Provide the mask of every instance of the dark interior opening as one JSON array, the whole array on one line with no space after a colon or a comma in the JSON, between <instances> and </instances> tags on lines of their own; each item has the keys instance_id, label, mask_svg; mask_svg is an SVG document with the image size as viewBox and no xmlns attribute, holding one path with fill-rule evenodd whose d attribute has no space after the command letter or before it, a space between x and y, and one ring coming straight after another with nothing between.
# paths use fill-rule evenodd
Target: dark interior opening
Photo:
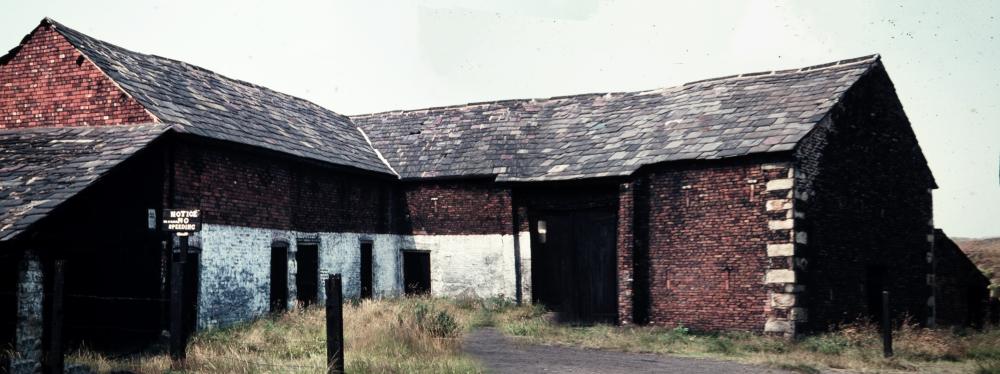
<instances>
[{"instance_id":1,"label":"dark interior opening","mask_svg":"<svg viewBox=\"0 0 1000 374\"><path fill-rule=\"evenodd\" d=\"M270 313L279 313L283 312L287 309L288 293L288 260L287 255L288 247L284 244L272 245L271 252L270 275Z\"/></svg>"},{"instance_id":2,"label":"dark interior opening","mask_svg":"<svg viewBox=\"0 0 1000 374\"><path fill-rule=\"evenodd\" d=\"M305 244L299 243L296 255L297 268L298 270L296 278L297 296L297 300L304 308L314 304L318 301L319 283L318 256L318 244Z\"/></svg>"},{"instance_id":3,"label":"dark interior opening","mask_svg":"<svg viewBox=\"0 0 1000 374\"><path fill-rule=\"evenodd\" d=\"M533 299L554 311L562 322L614 322L617 316L616 239L616 215L614 211L604 208L575 210L545 211L535 215L532 225L532 279Z\"/></svg>"},{"instance_id":4,"label":"dark interior opening","mask_svg":"<svg viewBox=\"0 0 1000 374\"><path fill-rule=\"evenodd\" d=\"M16 289L18 273L18 259L12 254L0 255L0 372L3 372L8 365L8 359L5 353L13 348L16 324L16 310L17 306L16 297Z\"/></svg>"},{"instance_id":5,"label":"dark interior opening","mask_svg":"<svg viewBox=\"0 0 1000 374\"><path fill-rule=\"evenodd\" d=\"M370 241L362 241L360 245L360 278L361 282L360 297L364 299L372 297L373 293L373 243Z\"/></svg>"},{"instance_id":6,"label":"dark interior opening","mask_svg":"<svg viewBox=\"0 0 1000 374\"><path fill-rule=\"evenodd\" d=\"M83 345L100 351L129 353L133 350L156 342L163 328L161 314L168 302L161 297L161 249L152 242L138 248L125 246L104 247L96 250L67 252L65 256L64 275L64 335L69 346ZM53 267L52 261L45 261L46 292L52 292ZM46 304L52 301L47 298Z\"/></svg>"},{"instance_id":7,"label":"dark interior opening","mask_svg":"<svg viewBox=\"0 0 1000 374\"><path fill-rule=\"evenodd\" d=\"M430 293L431 287L430 253L425 251L404 251L403 253L405 294L410 295L422 295Z\"/></svg>"},{"instance_id":8,"label":"dark interior opening","mask_svg":"<svg viewBox=\"0 0 1000 374\"><path fill-rule=\"evenodd\" d=\"M983 327L986 319L986 306L989 296L988 289L979 285L971 285L966 286L967 310L965 325L978 329Z\"/></svg>"},{"instance_id":9,"label":"dark interior opening","mask_svg":"<svg viewBox=\"0 0 1000 374\"><path fill-rule=\"evenodd\" d=\"M882 293L886 288L886 267L879 265L868 267L866 273L865 292L866 290L866 302L869 315L873 323L881 323L882 313Z\"/></svg>"}]
</instances>

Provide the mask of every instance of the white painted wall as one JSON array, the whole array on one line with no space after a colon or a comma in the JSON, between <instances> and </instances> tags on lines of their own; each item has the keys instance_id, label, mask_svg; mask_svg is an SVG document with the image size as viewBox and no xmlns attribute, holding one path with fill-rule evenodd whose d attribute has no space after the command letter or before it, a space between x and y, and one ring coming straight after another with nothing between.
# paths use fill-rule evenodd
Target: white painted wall
<instances>
[{"instance_id":1,"label":"white painted wall","mask_svg":"<svg viewBox=\"0 0 1000 374\"><path fill-rule=\"evenodd\" d=\"M514 299L516 292L514 235L404 235L348 233L310 233L206 224L192 241L201 248L200 289L198 308L198 329L229 325L265 314L269 309L270 279L270 247L275 241L282 240L289 244L289 297L292 304L295 296L294 281L298 270L294 260L297 239L319 240L319 270L322 280L329 274L341 273L346 298L358 297L360 293L360 242L369 239L373 242L373 292L378 297L398 296L403 293L402 250L423 250L431 252L431 291L434 296L470 295L479 297L504 296ZM522 290L525 300L530 300L530 237L526 231L519 234L522 262ZM319 299L326 299L321 286Z\"/></svg>"}]
</instances>

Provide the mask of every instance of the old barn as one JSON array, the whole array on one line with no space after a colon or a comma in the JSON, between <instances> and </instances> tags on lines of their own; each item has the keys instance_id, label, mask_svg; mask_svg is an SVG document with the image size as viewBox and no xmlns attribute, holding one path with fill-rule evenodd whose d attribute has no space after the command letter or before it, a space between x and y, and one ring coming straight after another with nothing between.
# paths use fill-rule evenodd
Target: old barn
<instances>
[{"instance_id":1,"label":"old barn","mask_svg":"<svg viewBox=\"0 0 1000 374\"><path fill-rule=\"evenodd\" d=\"M175 60L135 52L89 37L47 18L0 61L0 343L19 351L18 368L38 365L46 335L45 323L57 263L65 280L65 337L71 342L122 351L159 339L168 327L170 284L184 285L184 331L222 326L325 299L320 282L328 274L341 273L349 297L377 297L426 292L438 296L506 296L522 302L542 302L566 321L682 325L701 330L742 330L792 336L878 312L876 296L884 289L893 293L892 313L932 324L948 305L937 303L937 279L955 279L948 287L973 287L947 271L961 266L937 266L931 200L935 183L880 57L868 56L797 69L730 76L661 89L493 102L352 116L341 115L310 102ZM182 255L176 238L157 224L169 208L200 209L202 225ZM184 256L184 279L172 279L171 262Z\"/></svg>"}]
</instances>

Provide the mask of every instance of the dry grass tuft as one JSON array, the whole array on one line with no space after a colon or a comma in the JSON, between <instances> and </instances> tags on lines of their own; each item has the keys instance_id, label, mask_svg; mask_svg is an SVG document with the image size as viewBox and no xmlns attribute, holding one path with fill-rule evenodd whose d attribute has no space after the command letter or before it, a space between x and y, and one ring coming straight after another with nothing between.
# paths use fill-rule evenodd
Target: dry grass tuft
<instances>
[{"instance_id":1,"label":"dry grass tuft","mask_svg":"<svg viewBox=\"0 0 1000 374\"><path fill-rule=\"evenodd\" d=\"M373 300L345 304L344 314L346 357L345 367L349 372L368 373L466 373L483 371L476 362L461 355L460 331L469 326L473 317L471 311L460 308L457 303L445 300L424 298ZM195 373L310 373L321 372L326 368L325 335L325 311L321 308L312 308L256 320L249 323L203 332L193 337L189 344L186 365L182 372ZM135 357L114 359L83 349L67 357L67 362L84 364L98 371L129 370L141 373L155 373L170 372L170 359L165 353L139 355Z\"/></svg>"}]
</instances>

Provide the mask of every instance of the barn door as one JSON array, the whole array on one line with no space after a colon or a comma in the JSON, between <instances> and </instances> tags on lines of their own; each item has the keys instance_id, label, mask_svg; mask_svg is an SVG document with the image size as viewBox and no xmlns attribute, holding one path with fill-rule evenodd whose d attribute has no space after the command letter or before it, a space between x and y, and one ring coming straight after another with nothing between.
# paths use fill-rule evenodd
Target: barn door
<instances>
[{"instance_id":1,"label":"barn door","mask_svg":"<svg viewBox=\"0 0 1000 374\"><path fill-rule=\"evenodd\" d=\"M297 267L298 271L296 277L297 299L303 307L307 307L317 302L319 290L318 246L315 244L299 244L296 254Z\"/></svg>"},{"instance_id":2,"label":"barn door","mask_svg":"<svg viewBox=\"0 0 1000 374\"><path fill-rule=\"evenodd\" d=\"M364 299L367 298L371 298L373 294L373 242L369 241L362 241L360 245L360 278L361 282L360 297Z\"/></svg>"},{"instance_id":3,"label":"barn door","mask_svg":"<svg viewBox=\"0 0 1000 374\"><path fill-rule=\"evenodd\" d=\"M617 311L617 291L615 249L615 239L616 217L613 211L605 209L580 210L544 212L538 215L533 223L532 260L533 287L535 299L558 313L562 320L585 322L614 322Z\"/></svg>"}]
</instances>

